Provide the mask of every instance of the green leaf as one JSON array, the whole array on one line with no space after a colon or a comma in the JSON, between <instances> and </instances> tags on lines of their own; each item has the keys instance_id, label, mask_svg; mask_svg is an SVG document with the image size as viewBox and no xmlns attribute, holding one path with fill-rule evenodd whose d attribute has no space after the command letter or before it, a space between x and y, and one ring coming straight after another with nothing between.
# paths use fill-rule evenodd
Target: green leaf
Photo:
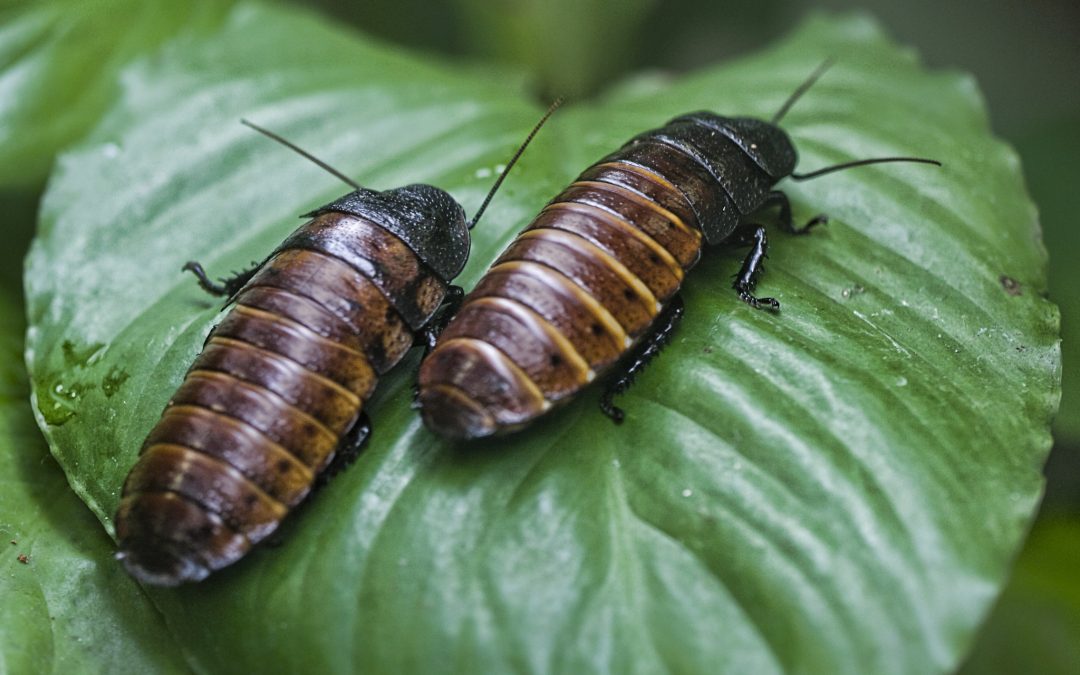
<instances>
[{"instance_id":1,"label":"green leaf","mask_svg":"<svg viewBox=\"0 0 1080 675\"><path fill-rule=\"evenodd\" d=\"M539 86L552 96L559 95L577 98L593 92L607 79L624 69L632 54L631 48L642 41L640 27L650 19L658 2L654 0L622 0L614 4L609 0L523 0L510 4L500 5L482 0L453 0L450 4L457 9L465 42L469 45L469 53L482 54L520 64L536 77Z\"/></svg>"},{"instance_id":2,"label":"green leaf","mask_svg":"<svg viewBox=\"0 0 1080 675\"><path fill-rule=\"evenodd\" d=\"M1038 671L1046 675L1069 675L1080 671L1080 581L1075 573L1080 565L1080 518L1053 516L1039 519L1015 567L1013 575L963 667L960 675L1020 675L1031 672L1033 664L1038 664Z\"/></svg>"},{"instance_id":3,"label":"green leaf","mask_svg":"<svg viewBox=\"0 0 1080 675\"><path fill-rule=\"evenodd\" d=\"M197 0L193 2L172 2L165 0L41 0L12 3L0 9L0 118L0 185L31 186L44 181L56 153L80 138L96 124L115 96L120 69L136 56L147 53L180 31L204 32L218 25L230 3L223 0Z\"/></svg>"},{"instance_id":4,"label":"green leaf","mask_svg":"<svg viewBox=\"0 0 1080 675\"><path fill-rule=\"evenodd\" d=\"M86 507L71 491L35 424L28 400L29 388L21 357L24 326L17 283L4 278L0 290L0 599L0 673L168 673L188 670L161 618L140 588L112 560L113 544ZM15 264L17 248L12 247L0 254L4 266Z\"/></svg>"},{"instance_id":5,"label":"green leaf","mask_svg":"<svg viewBox=\"0 0 1080 675\"><path fill-rule=\"evenodd\" d=\"M974 83L962 74L928 74L865 18L813 19L783 44L761 55L668 84L632 82L597 103L568 106L542 131L476 231L472 261L460 281L470 287L512 235L579 171L630 137L679 113L700 109L767 118L826 55L837 57L836 65L785 118L806 170L854 158L901 154L939 157L946 167L895 165L855 170L800 184L784 183L800 220L825 211L831 224L807 238L776 234L761 291L784 302L782 314L752 311L729 290L741 253L711 250L686 281L687 316L673 344L621 401L630 418L617 428L596 411L596 389L518 436L454 448L429 434L408 407L416 354L383 381L370 409L376 432L362 458L285 524L282 540L196 586L153 593L177 638L203 671L437 672L934 672L954 667L1001 586L1038 500L1060 374L1056 308L1045 299L1046 256L1014 153L992 137ZM541 110L522 101L517 78L500 71L437 67L365 42L288 10L243 5L211 40L175 48L126 72L116 107L88 141L62 159L50 186L26 275L31 319L28 352L40 422L73 486L107 526L139 447L220 310L178 268L194 258L218 275L260 259L298 223L294 217L344 192L332 178L236 124L241 115L275 129L375 189L426 181L450 190L471 212Z\"/></svg>"},{"instance_id":6,"label":"green leaf","mask_svg":"<svg viewBox=\"0 0 1080 675\"><path fill-rule=\"evenodd\" d=\"M1060 307L1062 316L1063 392L1060 410L1054 424L1054 436L1062 446L1060 452L1080 453L1080 295L1075 290L1080 287L1080 269L1072 263L1072 254L1080 250L1080 233L1075 226L1076 201L1072 189L1080 179L1080 163L1068 160L1080 153L1080 110L1048 123L1043 122L1025 136L1018 149L1028 162L1026 173L1045 228L1047 247L1063 254L1051 261L1050 276L1051 297Z\"/></svg>"}]
</instances>

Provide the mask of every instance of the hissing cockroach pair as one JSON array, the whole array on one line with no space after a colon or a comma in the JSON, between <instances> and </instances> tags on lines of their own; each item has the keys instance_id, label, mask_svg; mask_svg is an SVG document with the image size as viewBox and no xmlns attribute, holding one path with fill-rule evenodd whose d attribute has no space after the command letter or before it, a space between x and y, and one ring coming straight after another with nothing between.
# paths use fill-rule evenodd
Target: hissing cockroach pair
<instances>
[{"instance_id":1,"label":"hissing cockroach pair","mask_svg":"<svg viewBox=\"0 0 1080 675\"><path fill-rule=\"evenodd\" d=\"M868 159L836 165L805 174L794 174L797 156L793 143L777 123L828 67L825 62L789 97L771 121L698 112L677 117L662 127L639 134L619 150L595 163L551 202L507 248L473 290L421 366L419 399L425 424L442 435L464 440L517 430L575 394L596 378L615 370L615 376L601 398L601 409L618 423L624 414L612 401L665 345L683 315L683 303L678 293L687 272L698 262L703 243L751 246L733 285L740 298L755 308L778 310L779 301L752 295L767 252L766 228L747 219L764 209L776 209L782 230L799 234L827 219L820 215L796 230L787 196L773 187L785 177L802 180L861 165L896 161L941 164L933 160L902 157Z\"/></svg>"},{"instance_id":2,"label":"hissing cockroach pair","mask_svg":"<svg viewBox=\"0 0 1080 675\"><path fill-rule=\"evenodd\" d=\"M593 166L549 204L501 256L453 316L462 294L448 283L461 271L469 251L468 232L533 134L522 145L468 226L461 206L440 189L420 184L380 193L361 188L325 164L265 131L353 185L357 191L321 208L263 263L221 285L211 283L197 264L188 263L206 290L227 297L233 308L217 327L144 445L139 462L128 477L116 523L121 557L130 572L144 582L169 585L197 580L237 559L276 528L284 516L308 494L316 477L358 452L370 428L360 411L380 375L399 361L415 340L434 346L420 370L418 402L428 427L451 438L475 438L518 429L624 363L602 399L602 409L618 422L623 414L611 401L666 342L684 311L677 291L706 243L752 246L733 287L753 307L777 309L778 301L752 295L767 248L764 226L745 224L746 217L765 208L777 208L783 229L805 233L822 215L796 231L786 195L771 188L783 178L805 179L854 166L891 161L938 162L915 158L881 158L845 163L799 176L793 144L776 123L824 71L824 64L792 95L770 122L700 112L676 118L662 128L644 133Z\"/></svg>"},{"instance_id":3,"label":"hissing cockroach pair","mask_svg":"<svg viewBox=\"0 0 1080 675\"><path fill-rule=\"evenodd\" d=\"M284 516L308 496L318 477L328 475L354 458L370 433L370 423L362 410L381 376L401 360L414 343L433 344L434 319L461 299L462 290L449 284L464 266L470 251L470 233L506 175L546 119L546 114L504 169L469 224L463 208L446 192L434 186L418 184L381 192L363 188L333 168L275 134L244 122L296 151L354 187L355 191L306 215L313 218L288 237L264 262L219 284L210 281L198 262L185 264L206 291L226 298L230 311L215 328L141 449L140 459L127 477L115 523L121 561L133 576L148 584L171 585L198 580L238 559L277 528Z\"/></svg>"}]
</instances>

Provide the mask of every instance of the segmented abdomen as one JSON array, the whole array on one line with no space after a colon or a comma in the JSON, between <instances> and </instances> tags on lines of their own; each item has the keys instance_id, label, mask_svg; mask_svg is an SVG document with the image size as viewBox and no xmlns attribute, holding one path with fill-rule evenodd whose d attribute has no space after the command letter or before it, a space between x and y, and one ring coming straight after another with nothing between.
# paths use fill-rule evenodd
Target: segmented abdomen
<instances>
[{"instance_id":1,"label":"segmented abdomen","mask_svg":"<svg viewBox=\"0 0 1080 675\"><path fill-rule=\"evenodd\" d=\"M305 224L280 247L237 294L232 308L216 327L143 446L139 460L126 480L116 523L121 556L131 573L148 583L167 584L194 581L234 561L276 528L283 517L309 493L315 477L327 467L344 435L355 423L379 376L399 361L412 345L414 331L428 319L445 297L446 286L425 268L407 246L383 228L348 214L326 213Z\"/></svg>"},{"instance_id":2,"label":"segmented abdomen","mask_svg":"<svg viewBox=\"0 0 1080 675\"><path fill-rule=\"evenodd\" d=\"M443 435L459 438L479 437L519 428L576 392L612 366L644 332L680 286L685 272L698 261L703 240L695 209L687 194L708 194L718 188L705 169L669 145L646 141L629 145L591 167L552 201L510 245L471 293L420 369L420 403L426 424Z\"/></svg>"}]
</instances>

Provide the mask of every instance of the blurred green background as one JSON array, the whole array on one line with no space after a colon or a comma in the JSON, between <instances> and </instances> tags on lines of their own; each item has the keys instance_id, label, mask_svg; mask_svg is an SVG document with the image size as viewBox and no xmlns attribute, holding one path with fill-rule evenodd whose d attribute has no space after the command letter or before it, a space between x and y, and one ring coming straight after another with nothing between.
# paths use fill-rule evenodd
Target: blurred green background
<instances>
[{"instance_id":1,"label":"blurred green background","mask_svg":"<svg viewBox=\"0 0 1080 675\"><path fill-rule=\"evenodd\" d=\"M929 67L972 72L988 104L994 131L1018 149L1031 195L1038 206L1051 261L1050 295L1062 310L1063 399L1054 428L1055 445L1045 470L1047 485L1042 511L1007 588L963 672L1029 672L1038 663L1039 672L1080 672L1080 516L1080 292L1080 236L1075 219L1080 170L1080 5L1073 0L968 0L960 2L863 0L720 2L700 0L401 0L390 2L350 3L343 0L315 0L316 7L369 34L422 51L453 55L463 59L513 61L533 73L532 91L543 102L560 93L572 99L602 95L607 85L629 77L665 78L747 53L783 36L811 11L863 11L875 15L900 43L913 47Z\"/></svg>"}]
</instances>

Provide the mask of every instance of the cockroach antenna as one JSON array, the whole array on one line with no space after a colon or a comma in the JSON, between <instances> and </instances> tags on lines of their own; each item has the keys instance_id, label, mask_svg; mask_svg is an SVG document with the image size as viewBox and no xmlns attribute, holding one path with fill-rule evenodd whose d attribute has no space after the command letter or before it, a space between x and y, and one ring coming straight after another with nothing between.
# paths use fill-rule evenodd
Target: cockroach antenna
<instances>
[{"instance_id":1,"label":"cockroach antenna","mask_svg":"<svg viewBox=\"0 0 1080 675\"><path fill-rule=\"evenodd\" d=\"M241 119L241 123L287 147L315 164L357 190L363 189L361 186L347 176L324 161L318 158L277 134L255 124L245 119Z\"/></svg>"},{"instance_id":2,"label":"cockroach antenna","mask_svg":"<svg viewBox=\"0 0 1080 675\"><path fill-rule=\"evenodd\" d=\"M778 124L781 119L790 109L799 98L817 82L820 77L834 64L834 59L830 57L823 61L799 87L792 93L773 117L771 121L772 124Z\"/></svg>"},{"instance_id":3,"label":"cockroach antenna","mask_svg":"<svg viewBox=\"0 0 1080 675\"><path fill-rule=\"evenodd\" d=\"M510 170L518 160L538 132L555 111L564 103L564 97L557 97L547 111L537 123L505 167L488 193L485 199L467 226L469 230L473 229L507 176Z\"/></svg>"}]
</instances>

